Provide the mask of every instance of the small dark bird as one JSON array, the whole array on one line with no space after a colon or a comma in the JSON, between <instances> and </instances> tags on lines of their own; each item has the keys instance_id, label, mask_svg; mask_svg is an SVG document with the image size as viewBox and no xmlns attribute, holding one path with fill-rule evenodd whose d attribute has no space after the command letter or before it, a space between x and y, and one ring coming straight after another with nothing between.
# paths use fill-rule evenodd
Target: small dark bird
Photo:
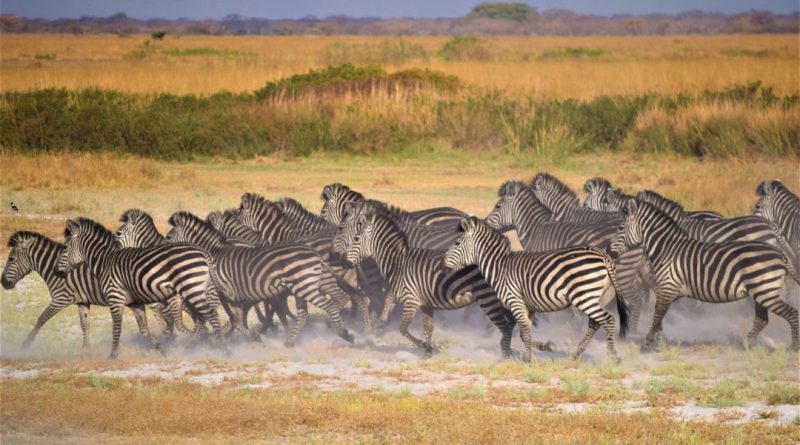
<instances>
[{"instance_id":1,"label":"small dark bird","mask_svg":"<svg viewBox=\"0 0 800 445\"><path fill-rule=\"evenodd\" d=\"M19 213L19 209L15 203L13 202L11 202L10 205L12 212L16 214Z\"/></svg>"}]
</instances>

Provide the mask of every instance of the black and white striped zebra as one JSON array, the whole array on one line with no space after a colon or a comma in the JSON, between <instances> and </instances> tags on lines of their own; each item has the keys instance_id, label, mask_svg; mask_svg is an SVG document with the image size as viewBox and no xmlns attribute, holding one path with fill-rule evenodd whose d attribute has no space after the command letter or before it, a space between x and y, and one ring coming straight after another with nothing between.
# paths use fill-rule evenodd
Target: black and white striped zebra
<instances>
[{"instance_id":1,"label":"black and white striped zebra","mask_svg":"<svg viewBox=\"0 0 800 445\"><path fill-rule=\"evenodd\" d=\"M449 207L441 207L409 212L384 203L401 224L410 223L442 229L454 229L462 218L467 216L463 211ZM335 183L324 186L321 198L324 202L320 215L327 221L335 225L339 225L344 221L345 207L349 203L359 202L365 199L363 195L340 183Z\"/></svg>"},{"instance_id":2,"label":"black and white striped zebra","mask_svg":"<svg viewBox=\"0 0 800 445\"><path fill-rule=\"evenodd\" d=\"M584 188L587 194L583 204L585 208L601 211L615 212L620 211L624 201L634 196L624 194L621 190L614 189L609 181L603 178L596 177L585 181ZM724 218L720 213L709 210L701 211L685 211L686 217L704 220L720 220ZM608 196L614 194L613 199ZM612 206L609 201L613 202Z\"/></svg>"},{"instance_id":3,"label":"black and white striped zebra","mask_svg":"<svg viewBox=\"0 0 800 445\"><path fill-rule=\"evenodd\" d=\"M34 341L40 330L52 317L71 304L77 304L79 311L79 318L83 336L83 347L89 347L89 310L91 305L107 306L98 280L88 265L82 265L65 275L56 271L56 263L65 250L64 245L35 232L20 231L13 234L7 244L11 249L0 279L3 287L8 290L13 289L19 281L32 272L37 272L45 282L49 290L51 301L38 318L36 324L24 341L22 347L26 348Z\"/></svg>"},{"instance_id":4,"label":"black and white striped zebra","mask_svg":"<svg viewBox=\"0 0 800 445\"><path fill-rule=\"evenodd\" d=\"M369 308L370 302L363 288L359 287L356 272L346 268L341 263L339 255L332 250L332 241L335 228L331 226L324 226L322 231L311 233L309 229L300 225L283 212L282 206L255 193L246 193L241 197L240 210L240 219L243 224L259 233L261 237L261 245L270 245L283 242L290 242L309 247L315 250L326 264L329 270L341 279L340 283L352 302L352 307L359 312L364 326L367 330L371 330L371 321L369 315Z\"/></svg>"},{"instance_id":5,"label":"black and white striped zebra","mask_svg":"<svg viewBox=\"0 0 800 445\"><path fill-rule=\"evenodd\" d=\"M244 309L263 301L278 298L285 289L296 299L297 320L286 342L287 346L292 346L307 320L309 303L325 311L339 336L349 342L353 343L353 336L344 328L339 314L341 301L348 298L339 286L338 280L317 253L311 248L294 243L282 243L271 246L255 247L229 246L225 241L224 237L207 222L188 212L177 212L170 217L169 222L173 227L166 237L169 242L191 243L210 253L214 260L212 272L215 284L228 303L233 315L232 322L235 328L243 318Z\"/></svg>"},{"instance_id":6,"label":"black and white striped zebra","mask_svg":"<svg viewBox=\"0 0 800 445\"><path fill-rule=\"evenodd\" d=\"M239 208L235 209L230 209L223 211L213 211L208 214L206 220L221 234L225 237L227 243L246 247L254 247L259 245L261 241L259 233L244 225L239 218Z\"/></svg>"},{"instance_id":7,"label":"black and white striped zebra","mask_svg":"<svg viewBox=\"0 0 800 445\"><path fill-rule=\"evenodd\" d=\"M122 247L148 247L167 244L166 239L158 231L151 216L147 213L139 209L129 209L123 213L120 219L122 225L116 230L116 238ZM265 302L265 310L263 314L256 305L255 311L263 327L262 331L269 329L277 329L273 321L273 316L276 312L283 325L288 328L288 323L286 319L285 300L287 296L281 300L270 302ZM169 312L175 320L176 327L183 332L189 331L183 327L181 311L185 309L197 324L198 319L188 306L184 305L179 299L169 299ZM247 317L250 307L244 311L243 322L247 329ZM241 240L229 243L233 245L241 245Z\"/></svg>"},{"instance_id":8,"label":"black and white striped zebra","mask_svg":"<svg viewBox=\"0 0 800 445\"><path fill-rule=\"evenodd\" d=\"M201 322L210 321L218 340L222 343L221 328L214 306L215 297L210 272L212 265L210 257L200 249L186 244L157 246L145 248L121 248L112 233L95 221L83 217L76 220L68 220L65 229L66 246L57 263L57 270L67 274L85 262L98 278L104 298L108 303L112 317L112 346L110 358L117 358L121 330L123 309L126 305L133 310L141 333L156 349L163 351L160 344L149 332L144 305L153 303L164 302L176 294L197 313ZM199 329L195 328L195 339L199 334Z\"/></svg>"},{"instance_id":9,"label":"black and white striped zebra","mask_svg":"<svg viewBox=\"0 0 800 445\"><path fill-rule=\"evenodd\" d=\"M552 312L572 306L589 316L589 330L579 343L574 356L579 357L600 326L605 329L608 354L614 360L619 361L615 348L616 325L614 317L603 308L617 293L614 264L606 253L594 247L575 247L539 253L512 252L507 238L477 218L472 217L462 220L460 227L463 232L455 244L445 255L445 265L454 270L470 265L477 265L485 279L495 290L499 299L515 316L530 355L532 346L528 313L533 312ZM620 335L624 336L627 329L627 310L622 298L617 297L617 304L621 322Z\"/></svg>"},{"instance_id":10,"label":"black and white striped zebra","mask_svg":"<svg viewBox=\"0 0 800 445\"><path fill-rule=\"evenodd\" d=\"M761 182L755 191L759 197L754 207L754 215L764 218L776 226L784 241L795 254L796 259L800 259L800 198L778 180L769 180Z\"/></svg>"},{"instance_id":11,"label":"black and white striped zebra","mask_svg":"<svg viewBox=\"0 0 800 445\"><path fill-rule=\"evenodd\" d=\"M622 215L609 215L608 219L569 223L556 221L551 211L540 202L531 188L519 181L508 181L501 186L498 192L499 200L485 220L486 224L501 232L515 229L524 250L528 252L543 252L568 247L591 246L606 250L622 219ZM630 311L630 326L636 328L641 313L645 291L642 277L647 275L643 256L641 251L632 250L620 258L616 263L616 272L621 294L628 298L625 302Z\"/></svg>"},{"instance_id":12,"label":"black and white striped zebra","mask_svg":"<svg viewBox=\"0 0 800 445\"><path fill-rule=\"evenodd\" d=\"M684 296L706 302L721 303L739 300L749 296L755 301L755 319L753 328L747 336L747 344L752 344L759 333L768 322L768 311L787 320L790 326L793 349L798 350L798 310L781 300L781 290L788 273L798 282L798 276L782 252L772 246L759 242L740 242L712 243L699 241L692 238L669 216L653 205L636 200L628 200L625 210L627 216L611 245L611 254L616 256L635 246L642 246L653 267L657 293L656 309L651 328L642 345L643 349L649 348L662 328L662 321L672 302Z\"/></svg>"},{"instance_id":13,"label":"black and white striped zebra","mask_svg":"<svg viewBox=\"0 0 800 445\"><path fill-rule=\"evenodd\" d=\"M354 264L359 264L367 258L373 258L391 287L391 297L382 314L381 321L386 323L395 301L402 304L402 315L399 327L401 334L410 340L418 347L424 348L427 354L432 354L433 314L434 310L451 310L460 309L477 302L486 315L502 334L501 350L504 357L512 356L511 339L516 321L510 311L503 307L492 288L483 280L477 267L473 266L449 273L443 268L443 251L411 248L405 235L394 221L393 216L382 209L371 208L362 203L355 206L335 237L344 245L346 259ZM417 311L422 311L425 340L420 340L407 330ZM540 349L551 349L551 344L537 345Z\"/></svg>"}]
</instances>

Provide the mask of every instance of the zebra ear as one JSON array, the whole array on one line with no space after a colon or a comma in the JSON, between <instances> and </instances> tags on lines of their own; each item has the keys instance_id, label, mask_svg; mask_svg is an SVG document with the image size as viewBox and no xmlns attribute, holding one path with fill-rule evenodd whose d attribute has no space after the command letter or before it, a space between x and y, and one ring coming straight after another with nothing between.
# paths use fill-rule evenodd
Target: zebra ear
<instances>
[{"instance_id":1,"label":"zebra ear","mask_svg":"<svg viewBox=\"0 0 800 445\"><path fill-rule=\"evenodd\" d=\"M33 243L34 239L30 237L20 237L17 242L16 245L17 248L26 249L30 247Z\"/></svg>"},{"instance_id":2,"label":"zebra ear","mask_svg":"<svg viewBox=\"0 0 800 445\"><path fill-rule=\"evenodd\" d=\"M70 236L77 231L78 227L79 227L77 222L73 220L69 219L66 221L65 230L65 236Z\"/></svg>"},{"instance_id":3,"label":"zebra ear","mask_svg":"<svg viewBox=\"0 0 800 445\"><path fill-rule=\"evenodd\" d=\"M221 224L221 216L222 218L221 212L217 211L214 211L209 213L206 219L210 224L216 228L218 228Z\"/></svg>"},{"instance_id":4,"label":"zebra ear","mask_svg":"<svg viewBox=\"0 0 800 445\"><path fill-rule=\"evenodd\" d=\"M542 174L538 174L534 179L532 184L534 189L537 190L541 188L543 184L543 179L541 175Z\"/></svg>"},{"instance_id":5,"label":"zebra ear","mask_svg":"<svg viewBox=\"0 0 800 445\"><path fill-rule=\"evenodd\" d=\"M346 203L345 202L343 213L343 219L346 219L350 217L354 214L355 214L356 206L357 203L355 201L351 201Z\"/></svg>"},{"instance_id":6,"label":"zebra ear","mask_svg":"<svg viewBox=\"0 0 800 445\"><path fill-rule=\"evenodd\" d=\"M330 199L332 190L331 189L331 185L326 185L323 189L321 196L320 195L321 200L326 201Z\"/></svg>"},{"instance_id":7,"label":"zebra ear","mask_svg":"<svg viewBox=\"0 0 800 445\"><path fill-rule=\"evenodd\" d=\"M468 217L461 220L460 225L459 227L461 232L466 232L473 229L474 227L474 222L472 219L472 217Z\"/></svg>"}]
</instances>

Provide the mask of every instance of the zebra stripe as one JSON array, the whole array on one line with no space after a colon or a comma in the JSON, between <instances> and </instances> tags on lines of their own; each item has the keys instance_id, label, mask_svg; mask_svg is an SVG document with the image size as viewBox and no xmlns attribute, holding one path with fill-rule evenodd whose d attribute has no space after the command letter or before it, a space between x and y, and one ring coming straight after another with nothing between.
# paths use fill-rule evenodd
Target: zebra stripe
<instances>
[{"instance_id":1,"label":"zebra stripe","mask_svg":"<svg viewBox=\"0 0 800 445\"><path fill-rule=\"evenodd\" d=\"M778 180L763 181L757 188L756 192L759 198L754 208L754 215L764 218L776 225L785 242L795 254L795 265L799 268L798 261L800 257L800 199Z\"/></svg>"},{"instance_id":2,"label":"zebra stripe","mask_svg":"<svg viewBox=\"0 0 800 445\"><path fill-rule=\"evenodd\" d=\"M117 358L121 331L123 307L128 306L133 310L141 333L156 349L163 351L159 342L150 335L144 310L144 304L163 302L176 294L195 310L203 323L210 320L218 341L222 341L219 319L213 308L212 284L210 275L211 259L202 251L190 245L165 245L142 248L121 248L112 233L95 221L85 218L68 220L65 229L66 246L57 263L57 270L66 273L86 262L99 280L102 292L110 308L112 319L112 347L110 358ZM194 335L196 339L200 332L196 327Z\"/></svg>"},{"instance_id":3,"label":"zebra stripe","mask_svg":"<svg viewBox=\"0 0 800 445\"><path fill-rule=\"evenodd\" d=\"M238 321L243 319L243 309L263 301L279 298L281 291L287 291L296 297L297 320L286 342L287 346L292 346L307 320L309 303L325 311L340 337L351 343L354 337L342 326L337 302L347 298L339 286L336 278L315 251L305 246L293 243L286 243L263 247L250 247L230 246L225 243L224 237L207 222L188 212L177 212L170 217L169 222L173 227L166 237L169 242L186 242L194 244L210 253L214 260L212 271L214 282L226 299L233 314L232 323L238 326Z\"/></svg>"},{"instance_id":4,"label":"zebra stripe","mask_svg":"<svg viewBox=\"0 0 800 445\"><path fill-rule=\"evenodd\" d=\"M601 326L605 329L608 354L612 359L619 361L614 345L616 333L615 318L603 308L615 294L615 275L613 261L602 251L592 247L576 247L538 253L512 252L508 239L474 216L462 221L461 226L463 232L453 247L447 251L444 262L447 267L454 269L476 264L487 282L494 288L502 304L513 313L520 327L522 336L531 359L532 345L528 312L549 312L563 309L570 306L574 307L589 316L589 326L574 355L580 356L591 338ZM627 329L627 309L621 298L616 298L621 324L620 334L624 335Z\"/></svg>"},{"instance_id":5,"label":"zebra stripe","mask_svg":"<svg viewBox=\"0 0 800 445\"><path fill-rule=\"evenodd\" d=\"M616 212L621 211L622 207L627 199L632 199L633 196L625 194L621 191L612 187L609 181L603 178L590 178L584 185L584 189L587 193L583 206L587 208L599 211ZM719 220L724 219L723 215L717 212L709 210L703 210L699 211L685 211L685 217L703 220Z\"/></svg>"},{"instance_id":6,"label":"zebra stripe","mask_svg":"<svg viewBox=\"0 0 800 445\"><path fill-rule=\"evenodd\" d=\"M784 255L774 247L758 242L738 242L716 243L704 242L693 239L671 218L652 204L631 199L626 205L626 219L612 243L611 249L612 255L617 255L635 246L642 246L652 265L656 283L657 299L656 310L651 328L644 341L643 348L649 347L662 327L661 323L672 302L681 297L688 297L701 301L718 303L734 301L750 296L756 303L756 314L753 328L747 336L748 344L752 344L758 334L768 322L768 310L785 319L790 325L793 349L798 350L798 317L797 310L781 300L781 291L787 272L798 282L798 277Z\"/></svg>"},{"instance_id":7,"label":"zebra stripe","mask_svg":"<svg viewBox=\"0 0 800 445\"><path fill-rule=\"evenodd\" d=\"M411 248L405 235L387 212L360 205L339 230L338 238L342 238L348 260L354 264L359 264L366 259L373 258L391 287L390 304L385 305L381 319L385 324L396 300L401 302L403 310L399 328L401 333L418 347L424 348L427 354L432 354L433 310L451 310L460 309L477 302L486 315L502 334L501 350L504 357L512 356L511 339L516 321L511 313L501 305L494 291L482 277L476 267L469 267L448 274L443 267L443 252L424 249ZM425 340L420 340L407 331L416 313L422 310Z\"/></svg>"}]
</instances>

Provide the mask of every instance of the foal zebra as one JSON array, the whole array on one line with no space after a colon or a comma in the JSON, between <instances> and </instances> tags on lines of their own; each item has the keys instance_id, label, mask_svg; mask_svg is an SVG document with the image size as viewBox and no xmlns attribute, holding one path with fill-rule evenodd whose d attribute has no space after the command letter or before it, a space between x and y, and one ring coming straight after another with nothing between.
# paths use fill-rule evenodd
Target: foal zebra
<instances>
[{"instance_id":1,"label":"foal zebra","mask_svg":"<svg viewBox=\"0 0 800 445\"><path fill-rule=\"evenodd\" d=\"M65 229L66 247L57 262L56 270L67 274L85 262L98 278L103 295L110 308L112 319L112 347L110 358L117 358L121 330L123 309L126 305L133 310L141 333L156 349L161 350L159 342L150 335L144 309L145 304L163 302L177 294L197 312L201 322L210 321L217 339L222 342L220 322L213 307L213 286L210 275L211 259L204 251L188 245L164 245L145 248L120 248L112 233L96 222L85 217L75 220L68 220ZM195 339L200 331L195 328Z\"/></svg>"},{"instance_id":2,"label":"foal zebra","mask_svg":"<svg viewBox=\"0 0 800 445\"><path fill-rule=\"evenodd\" d=\"M37 233L24 231L13 233L7 244L11 249L0 279L4 289L11 289L30 272L37 272L45 282L50 293L51 301L39 317L34 327L23 342L23 348L27 347L34 341L40 330L52 317L69 305L76 304L79 309L79 316L83 337L83 347L89 347L88 322L90 305L107 306L97 278L87 265L82 265L65 275L57 273L56 264L66 246Z\"/></svg>"},{"instance_id":3,"label":"foal zebra","mask_svg":"<svg viewBox=\"0 0 800 445\"><path fill-rule=\"evenodd\" d=\"M797 350L800 346L798 339L798 311L781 300L781 290L788 272L796 281L800 280L785 256L775 248L760 242L738 242L716 243L703 242L690 238L687 233L666 214L651 204L631 199L625 206L626 219L612 242L611 253L616 256L635 246L642 246L653 267L657 296L656 309L651 328L641 348L647 349L662 328L661 323L672 302L684 296L706 302L718 303L735 301L749 296L755 300L755 319L753 328L747 336L748 345L752 344L759 333L768 322L768 310L785 319L791 328L792 349Z\"/></svg>"},{"instance_id":4,"label":"foal zebra","mask_svg":"<svg viewBox=\"0 0 800 445\"><path fill-rule=\"evenodd\" d=\"M512 356L511 339L516 321L510 311L503 307L492 288L483 279L475 266L449 273L443 269L443 252L424 249L410 248L405 235L387 212L383 210L370 208L362 203L347 218L336 237L337 241L343 244L347 260L356 265L368 258L374 258L382 275L390 282L391 292L389 303L385 305L381 319L385 324L396 301L400 301L403 308L399 329L402 335L410 340L418 347L423 347L428 355L432 354L433 310L451 310L460 309L477 302L486 315L502 333L501 350L504 357ZM408 327L419 310L423 313L424 342L408 332ZM536 345L543 349L551 345Z\"/></svg>"},{"instance_id":5,"label":"foal zebra","mask_svg":"<svg viewBox=\"0 0 800 445\"><path fill-rule=\"evenodd\" d=\"M260 302L277 298L282 290L286 290L296 297L297 320L285 344L292 346L307 320L309 302L325 311L340 337L351 343L354 338L342 325L336 300L340 301L347 298L339 286L337 279L314 250L297 244L287 243L264 247L244 247L227 245L223 236L207 222L188 212L177 212L170 217L169 222L173 227L166 237L169 242L186 242L194 244L210 253L215 263L211 271L216 285L229 304L233 314L232 325L237 328L239 321L243 319L244 309Z\"/></svg>"},{"instance_id":6,"label":"foal zebra","mask_svg":"<svg viewBox=\"0 0 800 445\"><path fill-rule=\"evenodd\" d=\"M606 340L609 357L619 362L615 347L616 330L614 317L603 309L617 291L614 263L606 253L593 247L575 247L539 253L512 252L508 239L475 217L462 220L460 227L463 232L453 247L448 250L444 258L444 265L452 270L471 265L477 265L486 281L494 288L500 301L514 314L529 355L532 351L529 312L552 312L572 306L589 316L588 330L573 355L578 358L601 325L606 332ZM627 330L627 308L618 294L616 299L621 323L620 334L623 338Z\"/></svg>"}]
</instances>

